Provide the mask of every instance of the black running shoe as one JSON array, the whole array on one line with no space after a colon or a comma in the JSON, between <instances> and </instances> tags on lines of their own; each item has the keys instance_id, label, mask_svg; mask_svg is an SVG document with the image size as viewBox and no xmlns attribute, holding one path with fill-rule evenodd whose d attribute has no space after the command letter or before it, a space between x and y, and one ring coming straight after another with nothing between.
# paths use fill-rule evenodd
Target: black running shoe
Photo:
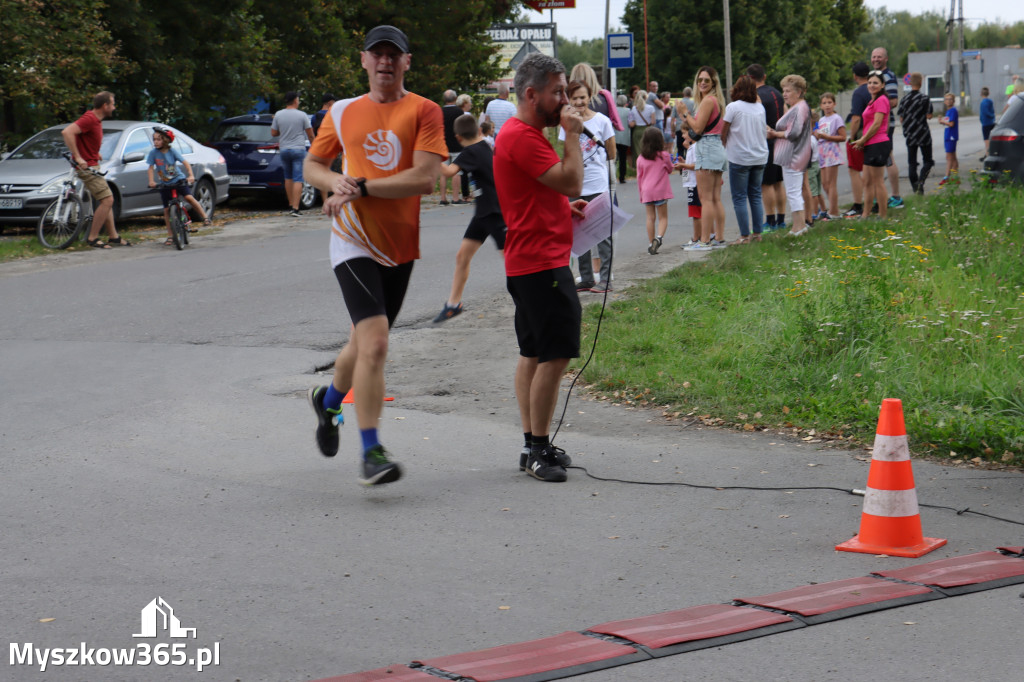
<instances>
[{"instance_id":1,"label":"black running shoe","mask_svg":"<svg viewBox=\"0 0 1024 682\"><path fill-rule=\"evenodd\" d=\"M552 445L548 445L548 452L553 455L558 464L563 467L569 467L572 463L570 456L562 449ZM531 447L525 444L521 449L520 455L519 466L521 471L527 471L527 462L531 452Z\"/></svg>"},{"instance_id":2,"label":"black running shoe","mask_svg":"<svg viewBox=\"0 0 1024 682\"><path fill-rule=\"evenodd\" d=\"M316 414L318 421L316 432L316 440L321 453L327 457L336 456L339 446L338 426L345 421L340 410L333 412L323 407L323 398L327 391L326 385L310 388L307 394L309 403Z\"/></svg>"},{"instance_id":3,"label":"black running shoe","mask_svg":"<svg viewBox=\"0 0 1024 682\"><path fill-rule=\"evenodd\" d=\"M402 477L402 471L400 465L389 460L387 451L381 444L371 447L364 455L364 460L361 465L362 469L362 474L358 480L360 484L367 486L379 485L396 481Z\"/></svg>"},{"instance_id":4,"label":"black running shoe","mask_svg":"<svg viewBox=\"0 0 1024 682\"><path fill-rule=\"evenodd\" d=\"M539 480L549 482L563 482L567 480L567 473L564 466L560 465L555 456L550 450L553 447L549 445L545 450L533 450L527 460L527 464L526 473Z\"/></svg>"}]
</instances>

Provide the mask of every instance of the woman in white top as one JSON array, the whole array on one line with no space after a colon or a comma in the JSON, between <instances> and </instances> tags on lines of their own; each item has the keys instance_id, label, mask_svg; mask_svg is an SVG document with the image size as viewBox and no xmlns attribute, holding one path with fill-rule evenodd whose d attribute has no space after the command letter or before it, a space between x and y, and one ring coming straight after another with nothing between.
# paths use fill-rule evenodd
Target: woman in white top
<instances>
[{"instance_id":1,"label":"woman in white top","mask_svg":"<svg viewBox=\"0 0 1024 682\"><path fill-rule=\"evenodd\" d=\"M611 162L616 158L615 132L610 118L589 108L591 97L589 89L585 83L573 80L568 83L566 91L570 103L580 114L585 129L593 135L594 140L584 135L578 136L584 165L581 198L588 201L609 190ZM579 270L581 279L576 291L597 291L590 251L578 256ZM610 288L612 244L610 238L598 243L601 273L601 286ZM564 130L559 126L559 139L565 140Z\"/></svg>"},{"instance_id":2,"label":"woman in white top","mask_svg":"<svg viewBox=\"0 0 1024 682\"><path fill-rule=\"evenodd\" d=\"M732 102L726 107L721 138L726 150L729 168L729 180L733 204L741 235L735 244L743 244L761 239L763 212L761 185L764 168L768 158L768 150L766 134L766 114L763 105L758 101L756 84L748 75L741 75L731 91ZM749 227L752 220L753 227L752 236Z\"/></svg>"}]
</instances>

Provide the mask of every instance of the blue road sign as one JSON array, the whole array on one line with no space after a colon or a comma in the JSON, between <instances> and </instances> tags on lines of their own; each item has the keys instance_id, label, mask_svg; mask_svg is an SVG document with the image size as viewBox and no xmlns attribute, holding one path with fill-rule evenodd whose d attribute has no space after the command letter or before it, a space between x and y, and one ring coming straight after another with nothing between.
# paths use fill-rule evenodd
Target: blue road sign
<instances>
[{"instance_id":1,"label":"blue road sign","mask_svg":"<svg viewBox=\"0 0 1024 682\"><path fill-rule=\"evenodd\" d=\"M634 56L633 33L622 33L620 34L608 34L606 39L608 67L613 69L622 68L633 68L634 64Z\"/></svg>"}]
</instances>

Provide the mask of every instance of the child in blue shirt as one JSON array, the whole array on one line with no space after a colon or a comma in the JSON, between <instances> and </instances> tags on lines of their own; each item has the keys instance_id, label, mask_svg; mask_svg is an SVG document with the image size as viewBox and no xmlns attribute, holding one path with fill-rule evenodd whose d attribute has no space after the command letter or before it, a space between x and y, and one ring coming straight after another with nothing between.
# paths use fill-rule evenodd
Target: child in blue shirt
<instances>
[{"instance_id":1,"label":"child in blue shirt","mask_svg":"<svg viewBox=\"0 0 1024 682\"><path fill-rule=\"evenodd\" d=\"M955 96L951 93L946 93L944 97L944 104L946 108L946 113L939 121L945 127L944 136L944 143L946 155L946 175L939 184L943 185L951 180L958 182L957 178L953 177L958 171L959 166L956 151L959 134L958 119L958 111L955 106Z\"/></svg>"},{"instance_id":2,"label":"child in blue shirt","mask_svg":"<svg viewBox=\"0 0 1024 682\"><path fill-rule=\"evenodd\" d=\"M168 234L164 244L169 246L174 244L169 221L169 204L172 197L172 190L177 190L178 195L183 197L201 216L204 226L210 226L211 222L202 207L192 194L191 187L195 181L191 165L170 145L174 140L174 134L171 130L155 126L153 137L154 148L149 151L146 158L149 188L159 187L164 208L163 213ZM178 163L184 167L185 172L178 168ZM154 177L154 170L159 179L158 183Z\"/></svg>"},{"instance_id":3,"label":"child in blue shirt","mask_svg":"<svg viewBox=\"0 0 1024 682\"><path fill-rule=\"evenodd\" d=\"M996 119L993 100L989 97L989 89L983 86L980 92L982 99L979 108L979 121L981 125L982 133L985 146L985 156L988 155L989 142L990 134L996 123ZM981 160L983 162L985 157L983 156Z\"/></svg>"}]
</instances>

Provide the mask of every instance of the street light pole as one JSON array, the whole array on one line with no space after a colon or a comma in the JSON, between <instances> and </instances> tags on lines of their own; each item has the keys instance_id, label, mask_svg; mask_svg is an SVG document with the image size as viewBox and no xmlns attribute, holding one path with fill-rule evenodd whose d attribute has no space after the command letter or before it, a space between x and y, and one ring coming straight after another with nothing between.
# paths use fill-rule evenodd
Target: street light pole
<instances>
[{"instance_id":1,"label":"street light pole","mask_svg":"<svg viewBox=\"0 0 1024 682\"><path fill-rule=\"evenodd\" d=\"M726 93L730 92L733 83L732 70L731 45L730 13L729 10L729 0L723 0L724 36L725 60L725 82L722 86L722 91Z\"/></svg>"}]
</instances>

